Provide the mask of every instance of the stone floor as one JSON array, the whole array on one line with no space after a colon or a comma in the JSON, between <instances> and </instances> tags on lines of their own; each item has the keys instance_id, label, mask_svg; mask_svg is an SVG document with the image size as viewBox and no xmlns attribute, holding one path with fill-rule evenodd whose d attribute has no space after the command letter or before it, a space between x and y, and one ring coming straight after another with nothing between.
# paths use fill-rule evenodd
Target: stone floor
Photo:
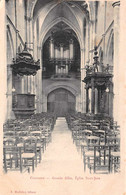
<instances>
[{"instance_id":1,"label":"stone floor","mask_svg":"<svg viewBox=\"0 0 126 195\"><path fill-rule=\"evenodd\" d=\"M37 174L41 172L46 175L48 174L52 176L67 176L82 175L84 171L83 165L83 161L81 158L81 156L77 151L75 144L73 144L73 141L71 136L71 132L68 128L65 118L58 118L54 127L54 129L52 133L52 142L48 145L46 150L43 156L42 163L38 165L38 166L35 170L35 174Z\"/></svg>"}]
</instances>

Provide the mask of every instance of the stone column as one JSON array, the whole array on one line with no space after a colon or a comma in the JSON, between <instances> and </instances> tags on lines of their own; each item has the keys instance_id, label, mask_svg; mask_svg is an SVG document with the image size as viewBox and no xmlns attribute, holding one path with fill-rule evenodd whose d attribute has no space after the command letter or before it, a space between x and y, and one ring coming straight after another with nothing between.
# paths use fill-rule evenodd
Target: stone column
<instances>
[{"instance_id":1,"label":"stone column","mask_svg":"<svg viewBox=\"0 0 126 195\"><path fill-rule=\"evenodd\" d=\"M101 106L101 89L98 89L98 113L102 112L101 111L100 104Z\"/></svg>"},{"instance_id":2,"label":"stone column","mask_svg":"<svg viewBox=\"0 0 126 195\"><path fill-rule=\"evenodd\" d=\"M36 102L36 113L41 113L42 111L42 103L43 105L42 96L42 68L39 70L38 70L36 75L35 76L35 88ZM38 51L38 59L40 59L40 66L42 67L41 53L41 47Z\"/></svg>"},{"instance_id":3,"label":"stone column","mask_svg":"<svg viewBox=\"0 0 126 195\"><path fill-rule=\"evenodd\" d=\"M88 88L86 88L86 113L88 113L89 109L89 99Z\"/></svg>"},{"instance_id":4,"label":"stone column","mask_svg":"<svg viewBox=\"0 0 126 195\"><path fill-rule=\"evenodd\" d=\"M89 62L89 57L90 43L90 32L89 21L87 21L86 26L86 36L85 43L86 41L85 46L85 64Z\"/></svg>"},{"instance_id":5,"label":"stone column","mask_svg":"<svg viewBox=\"0 0 126 195\"><path fill-rule=\"evenodd\" d=\"M110 115L109 114L109 98L110 94L109 93L109 89L107 87L106 92L106 99L105 110L106 114Z\"/></svg>"},{"instance_id":6,"label":"stone column","mask_svg":"<svg viewBox=\"0 0 126 195\"><path fill-rule=\"evenodd\" d=\"M113 84L111 82L109 89L109 116L112 117L113 115Z\"/></svg>"},{"instance_id":7,"label":"stone column","mask_svg":"<svg viewBox=\"0 0 126 195\"><path fill-rule=\"evenodd\" d=\"M88 31L89 35L89 55L90 63L89 61L90 65L93 63L93 57L95 42L95 21L91 20L89 23L89 33Z\"/></svg>"},{"instance_id":8,"label":"stone column","mask_svg":"<svg viewBox=\"0 0 126 195\"><path fill-rule=\"evenodd\" d=\"M95 106L95 91L94 84L94 80L92 79L91 83L92 81L92 86L91 91L92 89L91 94L91 113L95 114L94 113L95 109L94 110Z\"/></svg>"},{"instance_id":9,"label":"stone column","mask_svg":"<svg viewBox=\"0 0 126 195\"><path fill-rule=\"evenodd\" d=\"M22 76L21 85L21 93L24 94L25 88L24 90L24 85L25 81L24 80L24 76Z\"/></svg>"},{"instance_id":10,"label":"stone column","mask_svg":"<svg viewBox=\"0 0 126 195\"><path fill-rule=\"evenodd\" d=\"M104 66L106 62L105 49L106 43L106 39L105 34L104 35L103 33L103 51L104 51L103 56L103 60ZM104 34L105 32L106 30L106 15L107 5L107 1L105 1L104 3Z\"/></svg>"},{"instance_id":11,"label":"stone column","mask_svg":"<svg viewBox=\"0 0 126 195\"><path fill-rule=\"evenodd\" d=\"M30 52L33 56L33 50L32 52L33 47L32 36L32 20L29 16L28 21L28 44L29 42L28 47L31 49ZM28 76L28 93L32 93L32 76Z\"/></svg>"},{"instance_id":12,"label":"stone column","mask_svg":"<svg viewBox=\"0 0 126 195\"><path fill-rule=\"evenodd\" d=\"M95 114L99 113L98 112L98 91L96 87L95 89Z\"/></svg>"},{"instance_id":13,"label":"stone column","mask_svg":"<svg viewBox=\"0 0 126 195\"><path fill-rule=\"evenodd\" d=\"M86 113L86 96L85 83L83 82L81 82L81 103L80 101L81 105L81 111L82 113ZM86 74L84 67L84 49L81 49L81 80L83 80L85 78Z\"/></svg>"},{"instance_id":14,"label":"stone column","mask_svg":"<svg viewBox=\"0 0 126 195\"><path fill-rule=\"evenodd\" d=\"M114 2L112 5L114 9L114 71L113 75L114 73L113 81L114 87L113 85L114 89L113 87L114 95L114 99L113 116L115 121L118 121L119 115L119 108L118 104L119 100L119 36L120 26L119 22L120 16L120 1L116 1L118 2Z\"/></svg>"},{"instance_id":15,"label":"stone column","mask_svg":"<svg viewBox=\"0 0 126 195\"><path fill-rule=\"evenodd\" d=\"M89 96L88 102L89 100L88 104L89 102L88 108L88 112L91 113L91 88L89 88L88 93L88 98Z\"/></svg>"},{"instance_id":16,"label":"stone column","mask_svg":"<svg viewBox=\"0 0 126 195\"><path fill-rule=\"evenodd\" d=\"M7 95L6 93L7 97L7 119L14 119L15 118L14 114L12 110L12 100L13 96L12 91L13 86L12 85L12 70L10 66L12 65L7 65Z\"/></svg>"}]
</instances>

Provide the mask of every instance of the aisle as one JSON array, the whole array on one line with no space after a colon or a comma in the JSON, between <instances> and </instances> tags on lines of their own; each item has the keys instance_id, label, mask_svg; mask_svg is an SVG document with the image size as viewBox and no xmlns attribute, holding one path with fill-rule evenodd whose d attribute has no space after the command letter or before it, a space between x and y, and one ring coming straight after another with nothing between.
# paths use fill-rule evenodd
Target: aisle
<instances>
[{"instance_id":1,"label":"aisle","mask_svg":"<svg viewBox=\"0 0 126 195\"><path fill-rule=\"evenodd\" d=\"M84 171L83 168L83 162L80 156L77 151L76 147L73 143L70 130L68 128L65 118L58 118L56 121L52 135L52 142L48 145L46 150L43 156L42 162L38 166L35 170L35 175L37 172L37 175L41 173L40 172L44 175L55 176L67 176L82 175Z\"/></svg>"}]
</instances>

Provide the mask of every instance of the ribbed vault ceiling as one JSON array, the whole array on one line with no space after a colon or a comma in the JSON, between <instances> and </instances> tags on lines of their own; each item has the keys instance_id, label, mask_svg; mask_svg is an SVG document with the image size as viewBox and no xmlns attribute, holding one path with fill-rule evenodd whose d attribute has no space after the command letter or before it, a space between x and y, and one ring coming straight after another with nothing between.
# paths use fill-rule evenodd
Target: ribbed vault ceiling
<instances>
[{"instance_id":1,"label":"ribbed vault ceiling","mask_svg":"<svg viewBox=\"0 0 126 195\"><path fill-rule=\"evenodd\" d=\"M50 34L53 30L54 32L58 31L62 31L64 32L71 33L72 32L75 37L81 40L84 35L84 18L88 18L88 10L87 12L88 7L87 3L84 1L77 1L59 0L37 0L35 6L34 5L33 15L34 23L38 17L39 19L39 34L41 37L39 38L45 41L46 41L50 35Z\"/></svg>"}]
</instances>

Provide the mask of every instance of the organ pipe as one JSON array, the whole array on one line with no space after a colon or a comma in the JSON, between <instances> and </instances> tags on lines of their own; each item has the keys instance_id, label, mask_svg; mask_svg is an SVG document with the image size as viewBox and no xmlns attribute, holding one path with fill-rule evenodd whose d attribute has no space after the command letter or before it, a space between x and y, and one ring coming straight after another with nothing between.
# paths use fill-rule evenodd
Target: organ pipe
<instances>
[{"instance_id":1,"label":"organ pipe","mask_svg":"<svg viewBox=\"0 0 126 195\"><path fill-rule=\"evenodd\" d=\"M59 47L55 47L55 57L56 59L60 58L60 52L58 48Z\"/></svg>"},{"instance_id":2,"label":"organ pipe","mask_svg":"<svg viewBox=\"0 0 126 195\"><path fill-rule=\"evenodd\" d=\"M74 49L73 44L73 40L71 39L69 43L70 55L70 59L73 59L73 55Z\"/></svg>"},{"instance_id":3,"label":"organ pipe","mask_svg":"<svg viewBox=\"0 0 126 195\"><path fill-rule=\"evenodd\" d=\"M69 59L69 49L65 49L67 50L64 50L64 58Z\"/></svg>"},{"instance_id":4,"label":"organ pipe","mask_svg":"<svg viewBox=\"0 0 126 195\"><path fill-rule=\"evenodd\" d=\"M52 38L51 37L50 44L50 57L52 58L56 57L54 55L54 42Z\"/></svg>"},{"instance_id":5,"label":"organ pipe","mask_svg":"<svg viewBox=\"0 0 126 195\"><path fill-rule=\"evenodd\" d=\"M63 55L63 46L64 45L60 44L60 56L62 60L64 56Z\"/></svg>"}]
</instances>

